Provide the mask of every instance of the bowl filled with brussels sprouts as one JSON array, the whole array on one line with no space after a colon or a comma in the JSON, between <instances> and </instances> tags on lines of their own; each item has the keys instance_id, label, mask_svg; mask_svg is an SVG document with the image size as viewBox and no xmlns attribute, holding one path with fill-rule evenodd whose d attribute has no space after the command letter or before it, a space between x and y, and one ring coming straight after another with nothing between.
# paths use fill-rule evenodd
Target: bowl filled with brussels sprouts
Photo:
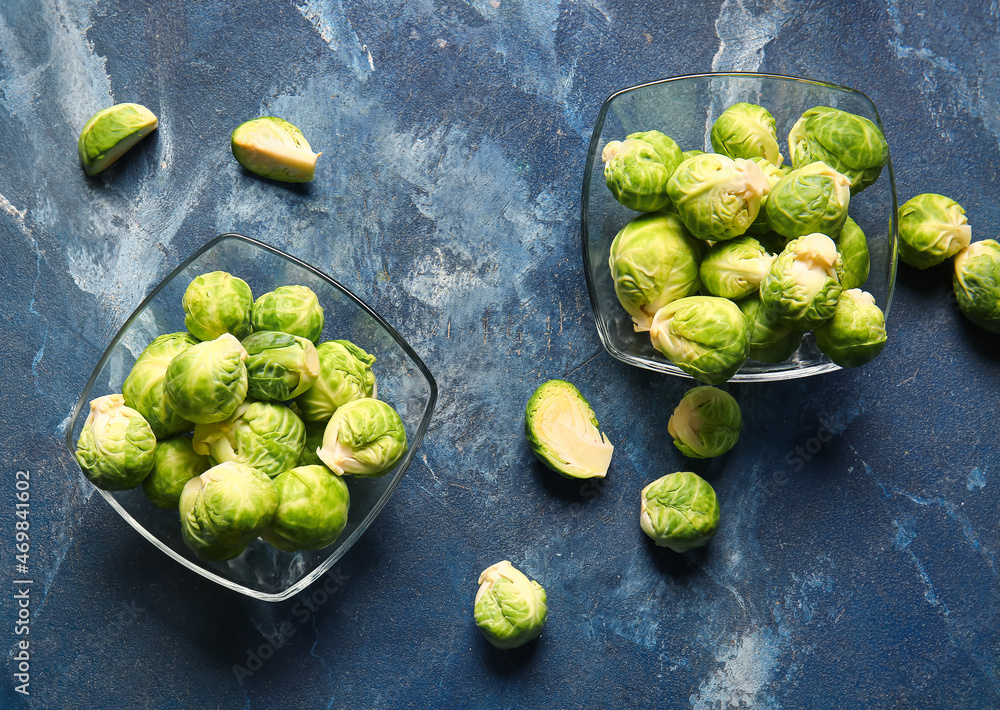
<instances>
[{"instance_id":1,"label":"bowl filled with brussels sprouts","mask_svg":"<svg viewBox=\"0 0 1000 710\"><path fill-rule=\"evenodd\" d=\"M593 133L584 176L581 222L584 269L599 338L610 355L634 366L695 379L709 385L730 381L772 381L807 376L868 363L880 353L886 341L885 320L891 303L896 271L896 190L889 150L875 104L861 92L831 83L765 74L731 73L670 78L616 92L602 106Z\"/></svg>"},{"instance_id":2,"label":"bowl filled with brussels sprouts","mask_svg":"<svg viewBox=\"0 0 1000 710\"><path fill-rule=\"evenodd\" d=\"M433 376L405 340L373 310L337 282L295 258L242 235L226 234L212 240L178 267L152 291L121 328L98 363L72 415L65 440L85 476L124 519L161 551L186 567L230 589L266 601L281 601L299 592L331 568L374 521L401 480L429 424L437 392Z\"/></svg>"}]
</instances>

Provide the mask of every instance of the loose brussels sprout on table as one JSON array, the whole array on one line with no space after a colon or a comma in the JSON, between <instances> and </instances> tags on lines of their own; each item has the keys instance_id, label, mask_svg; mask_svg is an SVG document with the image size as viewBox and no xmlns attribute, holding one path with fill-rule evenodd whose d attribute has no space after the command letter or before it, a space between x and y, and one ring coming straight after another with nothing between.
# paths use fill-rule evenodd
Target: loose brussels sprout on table
<instances>
[{"instance_id":1,"label":"loose brussels sprout on table","mask_svg":"<svg viewBox=\"0 0 1000 710\"><path fill-rule=\"evenodd\" d=\"M746 320L742 312L734 302L724 298L708 296L692 296L674 301L658 311L654 318L649 332L652 344L676 366L696 379L707 384L718 384L731 378L747 359L749 344Z\"/></svg>"},{"instance_id":2,"label":"loose brussels sprout on table","mask_svg":"<svg viewBox=\"0 0 1000 710\"><path fill-rule=\"evenodd\" d=\"M183 418L172 409L166 399L164 392L164 384L167 368L172 358L200 342L189 333L171 333L158 336L143 350L123 384L122 389L126 405L140 412L149 424L157 438L164 438L193 428L193 423Z\"/></svg>"},{"instance_id":3,"label":"loose brussels sprout on table","mask_svg":"<svg viewBox=\"0 0 1000 710\"><path fill-rule=\"evenodd\" d=\"M258 400L283 402L294 398L304 393L312 387L321 370L315 345L308 339L282 332L264 330L252 333L241 342L248 355L245 361L248 380L248 395Z\"/></svg>"},{"instance_id":4,"label":"loose brussels sprout on table","mask_svg":"<svg viewBox=\"0 0 1000 710\"><path fill-rule=\"evenodd\" d=\"M220 422L197 424L194 431L193 444L196 453L211 456L215 462L236 462L246 464L273 478L282 472L296 466L305 441L305 428L303 422L291 409L280 404L254 401L247 399L239 405L231 417Z\"/></svg>"},{"instance_id":5,"label":"loose brussels sprout on table","mask_svg":"<svg viewBox=\"0 0 1000 710\"><path fill-rule=\"evenodd\" d=\"M276 548L287 551L322 549L332 544L346 527L350 500L348 488L344 480L322 465L307 465L286 470L273 479L278 495L279 502L274 517L262 534L263 539Z\"/></svg>"},{"instance_id":6,"label":"loose brussels sprout on table","mask_svg":"<svg viewBox=\"0 0 1000 710\"><path fill-rule=\"evenodd\" d=\"M711 143L715 152L729 157L746 159L763 158L776 167L781 165L783 160L777 138L775 119L767 109L755 104L741 102L729 106L713 123L710 134Z\"/></svg>"},{"instance_id":7,"label":"loose brussels sprout on table","mask_svg":"<svg viewBox=\"0 0 1000 710\"><path fill-rule=\"evenodd\" d=\"M142 105L131 103L122 103L102 110L93 115L84 126L78 140L78 151L80 160L87 174L92 176L102 172L158 126L158 119L151 111Z\"/></svg>"},{"instance_id":8,"label":"loose brussels sprout on table","mask_svg":"<svg viewBox=\"0 0 1000 710\"><path fill-rule=\"evenodd\" d=\"M174 509L178 507L180 496L187 482L203 473L212 466L209 456L200 454L195 451L191 440L183 437L176 437L157 442L154 454L154 463L151 472L142 482L142 489L148 499L161 508Z\"/></svg>"},{"instance_id":9,"label":"loose brussels sprout on table","mask_svg":"<svg viewBox=\"0 0 1000 710\"><path fill-rule=\"evenodd\" d=\"M888 146L880 129L871 120L839 109L823 106L818 106L806 111L790 130L788 140L792 164L796 169L818 160L825 163L849 179L851 193L860 192L877 180L888 159Z\"/></svg>"},{"instance_id":10,"label":"loose brussels sprout on table","mask_svg":"<svg viewBox=\"0 0 1000 710\"><path fill-rule=\"evenodd\" d=\"M407 449L407 438L404 425L398 413L389 405L379 400L367 398L350 401L339 407L331 418L325 430L322 447L316 452L321 461L337 475L353 474L358 477L375 477L387 474L405 453Z\"/></svg>"},{"instance_id":11,"label":"loose brussels sprout on table","mask_svg":"<svg viewBox=\"0 0 1000 710\"><path fill-rule=\"evenodd\" d=\"M248 390L247 370L245 365L246 351L233 335L225 333L216 339L202 342L192 346L172 359L166 370L164 388L167 404L183 418L196 423L209 423L222 421L230 417L244 400Z\"/></svg>"},{"instance_id":12,"label":"loose brussels sprout on table","mask_svg":"<svg viewBox=\"0 0 1000 710\"><path fill-rule=\"evenodd\" d=\"M694 458L706 458L719 456L730 450L737 441L743 425L741 411L735 399L728 393L711 386L700 386L692 389L685 393L669 420L668 429L676 447L685 455Z\"/></svg>"},{"instance_id":13,"label":"loose brussels sprout on table","mask_svg":"<svg viewBox=\"0 0 1000 710\"><path fill-rule=\"evenodd\" d=\"M772 230L790 239L817 232L830 236L837 236L847 219L851 193L849 179L822 162L813 162L794 170L776 183L768 196L764 206L766 219Z\"/></svg>"},{"instance_id":14,"label":"loose brussels sprout on table","mask_svg":"<svg viewBox=\"0 0 1000 710\"><path fill-rule=\"evenodd\" d=\"M307 421L328 421L339 407L352 400L377 397L377 384L372 368L376 358L346 339L321 342L316 348L320 366L319 373L312 387L296 398L296 405L303 419Z\"/></svg>"},{"instance_id":15,"label":"loose brussels sprout on table","mask_svg":"<svg viewBox=\"0 0 1000 710\"><path fill-rule=\"evenodd\" d=\"M524 424L525 437L536 457L547 467L567 478L602 478L606 475L614 449L606 435L601 432L594 412L580 391L566 380L550 380L537 388L527 403Z\"/></svg>"},{"instance_id":16,"label":"loose brussels sprout on table","mask_svg":"<svg viewBox=\"0 0 1000 710\"><path fill-rule=\"evenodd\" d=\"M640 513L640 527L659 546L665 546L677 552L683 552L707 544L717 532L720 516L720 507L714 489L703 479L693 472L676 472L667 475L647 485L641 492Z\"/></svg>"},{"instance_id":17,"label":"loose brussels sprout on table","mask_svg":"<svg viewBox=\"0 0 1000 710\"><path fill-rule=\"evenodd\" d=\"M479 588L474 601L474 615L476 624L488 642L498 649L510 649L518 647L538 637L541 633L547 620L548 613L546 592L538 582L530 579L517 569L508 561L504 560L487 568L479 577Z\"/></svg>"},{"instance_id":18,"label":"loose brussels sprout on table","mask_svg":"<svg viewBox=\"0 0 1000 710\"><path fill-rule=\"evenodd\" d=\"M858 367L872 361L882 350L887 339L884 315L875 303L874 296L859 289L852 289L842 292L833 317L816 329L814 335L819 349L836 364L845 367Z\"/></svg>"},{"instance_id":19,"label":"loose brussels sprout on table","mask_svg":"<svg viewBox=\"0 0 1000 710\"><path fill-rule=\"evenodd\" d=\"M735 300L756 293L764 276L775 258L753 237L743 236L731 240L720 242L711 247L700 264L699 273L704 288L712 295Z\"/></svg>"},{"instance_id":20,"label":"loose brussels sprout on table","mask_svg":"<svg viewBox=\"0 0 1000 710\"><path fill-rule=\"evenodd\" d=\"M989 239L973 243L957 254L954 261L953 289L961 312L973 323L990 332L1000 333L1000 243L993 239Z\"/></svg>"},{"instance_id":21,"label":"loose brussels sprout on table","mask_svg":"<svg viewBox=\"0 0 1000 710\"><path fill-rule=\"evenodd\" d=\"M323 309L315 293L307 287L298 285L281 286L257 298L252 307L251 319L253 331L278 331L305 338L315 343L320 339L325 321Z\"/></svg>"},{"instance_id":22,"label":"loose brussels sprout on table","mask_svg":"<svg viewBox=\"0 0 1000 710\"><path fill-rule=\"evenodd\" d=\"M125 405L124 398L121 394L111 394L90 401L90 410L77 444L76 459L86 477L97 487L109 491L125 490L139 485L153 468L156 439L149 425L139 412Z\"/></svg>"},{"instance_id":23,"label":"loose brussels sprout on table","mask_svg":"<svg viewBox=\"0 0 1000 710\"><path fill-rule=\"evenodd\" d=\"M779 322L801 330L809 330L821 325L833 316L842 290L839 273L842 263L836 244L827 235L815 233L792 240L773 263L761 283L760 296L763 307L775 313Z\"/></svg>"},{"instance_id":24,"label":"loose brussels sprout on table","mask_svg":"<svg viewBox=\"0 0 1000 710\"><path fill-rule=\"evenodd\" d=\"M918 269L926 269L941 263L970 245L972 228L968 225L965 211L957 202L943 195L926 193L917 195L902 205L898 212L898 253L903 262Z\"/></svg>"},{"instance_id":25,"label":"loose brussels sprout on table","mask_svg":"<svg viewBox=\"0 0 1000 710\"><path fill-rule=\"evenodd\" d=\"M286 182L309 182L314 178L316 162L321 153L314 153L301 131L296 126L281 118L266 116L245 122L236 128L231 134L231 149L236 160L246 169L265 178Z\"/></svg>"},{"instance_id":26,"label":"loose brussels sprout on table","mask_svg":"<svg viewBox=\"0 0 1000 710\"><path fill-rule=\"evenodd\" d=\"M182 301L185 317L185 326L200 341L212 340L225 333L230 333L238 339L246 337L252 331L251 314L254 301L251 290L246 282L222 270L200 275L192 280L185 291Z\"/></svg>"},{"instance_id":27,"label":"loose brussels sprout on table","mask_svg":"<svg viewBox=\"0 0 1000 710\"><path fill-rule=\"evenodd\" d=\"M658 131L648 131L628 135L624 141L611 141L604 147L601 158L605 164L604 173L606 183L616 200L627 208L642 212L655 212L663 209L671 203L666 190L667 182L683 157L681 150L671 138Z\"/></svg>"}]
</instances>

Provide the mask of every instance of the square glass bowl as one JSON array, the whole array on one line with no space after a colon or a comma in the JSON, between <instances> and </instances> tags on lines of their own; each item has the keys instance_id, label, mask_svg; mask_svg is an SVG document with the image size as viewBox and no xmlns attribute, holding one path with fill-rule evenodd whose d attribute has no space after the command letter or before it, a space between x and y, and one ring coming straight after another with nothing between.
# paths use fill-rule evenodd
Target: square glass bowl
<instances>
[{"instance_id":1,"label":"square glass bowl","mask_svg":"<svg viewBox=\"0 0 1000 710\"><path fill-rule=\"evenodd\" d=\"M670 78L618 91L603 103L593 132L584 175L581 222L584 269L598 333L604 347L615 358L638 367L690 378L653 347L647 333L635 333L631 318L618 301L608 263L611 243L618 232L639 214L619 204L605 184L601 154L607 143L637 132L657 129L674 139L683 150L697 149L711 152L710 130L714 121L727 107L738 102L756 103L769 110L776 120L778 141L788 162L787 132L805 111L816 106L834 107L867 118L883 129L875 105L866 95L852 89L820 81L753 73L718 73ZM896 275L896 189L890 158L876 183L851 198L849 212L867 236L871 263L870 277L862 288L871 293L887 317ZM749 360L730 381L771 381L803 377L840 369L820 352L811 334L806 334L798 351L784 363L772 364Z\"/></svg>"},{"instance_id":2,"label":"square glass bowl","mask_svg":"<svg viewBox=\"0 0 1000 710\"><path fill-rule=\"evenodd\" d=\"M165 554L195 572L230 589L264 601L281 601L301 591L332 567L375 520L404 475L426 431L437 396L437 385L428 369L404 339L373 310L344 287L312 267L269 246L240 235L226 233L205 245L178 267L147 296L110 343L89 380L74 411L67 430L66 444L73 454L93 398L119 392L138 355L159 334L186 331L181 299L190 281L200 274L222 269L246 281L256 297L282 285L299 284L314 290L326 314L322 339L348 339L376 357L375 372L379 397L394 407L404 422L408 443L407 452L391 472L377 478L344 477L351 497L347 526L332 545L319 551L283 552L257 538L239 557L224 563L208 562L198 557L183 543L178 510L163 510L148 501L140 488L117 492L97 490L126 521Z\"/></svg>"}]
</instances>

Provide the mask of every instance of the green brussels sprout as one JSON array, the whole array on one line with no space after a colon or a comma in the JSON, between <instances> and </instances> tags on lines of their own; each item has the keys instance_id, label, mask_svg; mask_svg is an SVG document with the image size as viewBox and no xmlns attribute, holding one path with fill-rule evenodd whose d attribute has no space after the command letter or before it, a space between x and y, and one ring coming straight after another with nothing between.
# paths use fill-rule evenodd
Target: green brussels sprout
<instances>
[{"instance_id":1,"label":"green brussels sprout","mask_svg":"<svg viewBox=\"0 0 1000 710\"><path fill-rule=\"evenodd\" d=\"M686 456L696 458L707 458L719 456L730 450L737 441L743 425L742 415L737 401L728 393L711 386L700 386L686 392L668 420L668 431L677 449Z\"/></svg>"},{"instance_id":2,"label":"green brussels sprout","mask_svg":"<svg viewBox=\"0 0 1000 710\"><path fill-rule=\"evenodd\" d=\"M732 159L722 155L707 153L684 160L676 169L667 184L667 192L685 226L697 238L716 241L730 239L744 234L759 214L762 198L770 192L768 180L757 163L742 159Z\"/></svg>"},{"instance_id":3,"label":"green brussels sprout","mask_svg":"<svg viewBox=\"0 0 1000 710\"><path fill-rule=\"evenodd\" d=\"M887 337L884 314L875 303L874 296L859 289L849 289L842 293L838 302L834 316L814 331L815 340L820 350L836 364L844 368L856 367L866 364L879 355L885 345Z\"/></svg>"},{"instance_id":4,"label":"green brussels sprout","mask_svg":"<svg viewBox=\"0 0 1000 710\"><path fill-rule=\"evenodd\" d=\"M842 290L839 272L843 265L834 241L824 234L815 233L794 239L774 261L761 283L760 296L763 307L775 313L780 322L802 331L814 329L833 316Z\"/></svg>"},{"instance_id":5,"label":"green brussels sprout","mask_svg":"<svg viewBox=\"0 0 1000 710\"><path fill-rule=\"evenodd\" d=\"M781 179L787 174L780 168L773 165L764 158L754 158L753 161L760 167L768 182L768 194L762 197L759 211L757 217L748 227L747 232L757 235L773 234L773 231L767 221L766 216L766 203L770 193Z\"/></svg>"},{"instance_id":6,"label":"green brussels sprout","mask_svg":"<svg viewBox=\"0 0 1000 710\"><path fill-rule=\"evenodd\" d=\"M273 479L279 495L279 503L271 525L260 534L264 540L278 549L286 551L309 550L319 550L332 544L346 527L350 500L348 488L344 480L322 465L298 466L283 472Z\"/></svg>"},{"instance_id":7,"label":"green brussels sprout","mask_svg":"<svg viewBox=\"0 0 1000 710\"><path fill-rule=\"evenodd\" d=\"M693 472L674 472L658 479L647 485L641 492L640 527L659 546L665 546L677 552L682 552L707 544L717 532L720 515L720 507L714 489L703 479Z\"/></svg>"},{"instance_id":8,"label":"green brussels sprout","mask_svg":"<svg viewBox=\"0 0 1000 710\"><path fill-rule=\"evenodd\" d=\"M303 419L307 421L328 421L339 407L352 400L377 397L377 384L372 368L376 358L348 340L334 340L321 343L316 347L320 365L319 374L312 387L296 398L296 405Z\"/></svg>"},{"instance_id":9,"label":"green brussels sprout","mask_svg":"<svg viewBox=\"0 0 1000 710\"><path fill-rule=\"evenodd\" d=\"M906 264L919 269L926 269L941 263L970 245L972 234L964 210L957 202L943 195L927 193L917 195L902 205L898 212L898 254Z\"/></svg>"},{"instance_id":10,"label":"green brussels sprout","mask_svg":"<svg viewBox=\"0 0 1000 710\"><path fill-rule=\"evenodd\" d=\"M230 417L245 398L248 390L247 370L244 363L247 353L238 340L231 334L225 333L216 339L196 344L173 358L167 366L164 383L164 391L168 405L181 417L195 423L209 423L222 421Z\"/></svg>"},{"instance_id":11,"label":"green brussels sprout","mask_svg":"<svg viewBox=\"0 0 1000 710\"><path fill-rule=\"evenodd\" d=\"M178 508L181 493L187 482L205 472L212 465L208 456L198 454L194 449L190 438L177 437L157 442L154 454L154 462L151 472L142 482L141 487L147 498L160 508L171 509Z\"/></svg>"},{"instance_id":12,"label":"green brussels sprout","mask_svg":"<svg viewBox=\"0 0 1000 710\"><path fill-rule=\"evenodd\" d=\"M251 311L253 304L252 292L246 282L223 271L216 271L200 275L191 281L184 293L182 303L185 314L185 325L196 338L203 341L212 340L227 332L241 340L251 333Z\"/></svg>"},{"instance_id":13,"label":"green brussels sprout","mask_svg":"<svg viewBox=\"0 0 1000 710\"><path fill-rule=\"evenodd\" d=\"M851 184L850 192L854 194L866 188L877 180L889 157L888 146L881 131L871 120L837 109L823 106L819 106L806 111L790 130L788 139L791 162L796 169L813 162L821 161L848 177Z\"/></svg>"},{"instance_id":14,"label":"green brussels sprout","mask_svg":"<svg viewBox=\"0 0 1000 710\"><path fill-rule=\"evenodd\" d=\"M691 236L679 218L673 214L661 212L641 216L631 221L617 234L610 247L609 266L614 282L615 292L623 308L631 315L636 332L647 332L654 313L672 300L695 294L699 290L698 261L704 250L703 243Z\"/></svg>"},{"instance_id":15,"label":"green brussels sprout","mask_svg":"<svg viewBox=\"0 0 1000 710\"><path fill-rule=\"evenodd\" d=\"M273 518L279 502L279 492L268 476L249 465L233 462L223 462L185 483L179 502L182 537L185 542L198 556L210 561L225 561L239 556L248 544L267 528Z\"/></svg>"},{"instance_id":16,"label":"green brussels sprout","mask_svg":"<svg viewBox=\"0 0 1000 710\"><path fill-rule=\"evenodd\" d=\"M159 335L141 353L123 384L122 391L126 405L138 411L149 424L154 434L159 440L190 429L194 425L176 413L167 402L164 392L164 384L167 367L173 358L199 342L188 332Z\"/></svg>"},{"instance_id":17,"label":"green brussels sprout","mask_svg":"<svg viewBox=\"0 0 1000 710\"><path fill-rule=\"evenodd\" d=\"M844 290L861 287L867 280L870 272L870 256L866 236L858 224L852 219L848 217L837 239L837 247L843 263L841 283Z\"/></svg>"},{"instance_id":18,"label":"green brussels sprout","mask_svg":"<svg viewBox=\"0 0 1000 710\"><path fill-rule=\"evenodd\" d=\"M760 283L776 256L768 253L757 240L748 235L717 243L710 248L700 265L700 278L705 290L711 295L732 299L742 298L758 291Z\"/></svg>"},{"instance_id":19,"label":"green brussels sprout","mask_svg":"<svg viewBox=\"0 0 1000 710\"><path fill-rule=\"evenodd\" d=\"M281 472L295 467L305 442L305 428L301 419L289 408L279 404L252 401L247 398L235 411L231 417L221 422L195 425L193 439L194 450L200 454L209 455L217 463L229 461L246 464L273 478Z\"/></svg>"},{"instance_id":20,"label":"green brussels sprout","mask_svg":"<svg viewBox=\"0 0 1000 710\"><path fill-rule=\"evenodd\" d=\"M974 243L960 252L954 260L953 288L961 312L973 323L990 332L1000 333L1000 244L992 238Z\"/></svg>"},{"instance_id":21,"label":"green brussels sprout","mask_svg":"<svg viewBox=\"0 0 1000 710\"><path fill-rule=\"evenodd\" d=\"M265 116L242 123L231 133L231 149L236 160L246 169L262 177L284 182L309 182L314 178L316 162L321 153L314 153L301 131L288 121L273 116Z\"/></svg>"},{"instance_id":22,"label":"green brussels sprout","mask_svg":"<svg viewBox=\"0 0 1000 710\"><path fill-rule=\"evenodd\" d=\"M257 298L252 307L251 319L253 331L277 331L299 336L316 343L321 336L325 322L323 308L319 303L317 295L308 287L299 285L278 286L276 289Z\"/></svg>"},{"instance_id":23,"label":"green brussels sprout","mask_svg":"<svg viewBox=\"0 0 1000 710\"><path fill-rule=\"evenodd\" d=\"M96 175L108 167L158 126L158 119L151 111L142 105L131 103L122 103L102 110L93 115L83 127L78 140L78 150L80 161L88 175Z\"/></svg>"},{"instance_id":24,"label":"green brussels sprout","mask_svg":"<svg viewBox=\"0 0 1000 710\"><path fill-rule=\"evenodd\" d=\"M307 391L315 383L320 371L319 357L314 344L305 338L277 331L257 331L247 337L241 342L247 353L246 364L248 380L248 396L261 401L288 401Z\"/></svg>"},{"instance_id":25,"label":"green brussels sprout","mask_svg":"<svg viewBox=\"0 0 1000 710\"><path fill-rule=\"evenodd\" d=\"M674 301L658 311L655 315L649 332L653 346L679 368L696 379L707 384L718 384L731 378L746 361L749 344L746 319L736 304L728 299L709 296L692 296Z\"/></svg>"},{"instance_id":26,"label":"green brussels sprout","mask_svg":"<svg viewBox=\"0 0 1000 710\"><path fill-rule=\"evenodd\" d=\"M305 431L305 441L298 460L298 466L323 465L322 461L319 457L316 452L322 445L324 435L327 423L327 421L317 422L304 421Z\"/></svg>"},{"instance_id":27,"label":"green brussels sprout","mask_svg":"<svg viewBox=\"0 0 1000 710\"><path fill-rule=\"evenodd\" d=\"M698 149L690 149L692 150L682 151L683 160L698 155L703 155L706 151Z\"/></svg>"},{"instance_id":28,"label":"green brussels sprout","mask_svg":"<svg viewBox=\"0 0 1000 710\"><path fill-rule=\"evenodd\" d=\"M605 434L601 433L595 414L582 393L572 384L564 380L550 380L539 386L529 399L525 409L524 429L525 437L533 453L545 466L567 478L604 478L607 472L614 448Z\"/></svg>"},{"instance_id":29,"label":"green brussels sprout","mask_svg":"<svg viewBox=\"0 0 1000 710\"><path fill-rule=\"evenodd\" d=\"M780 322L777 314L763 307L758 294L737 302L748 321L749 357L761 362L774 363L784 362L798 350L804 333Z\"/></svg>"},{"instance_id":30,"label":"green brussels sprout","mask_svg":"<svg viewBox=\"0 0 1000 710\"><path fill-rule=\"evenodd\" d=\"M538 582L528 578L508 561L504 560L487 568L480 576L478 581L480 585L474 601L474 614L476 625L490 644L499 649L510 649L518 647L540 636L547 619L548 612L546 591Z\"/></svg>"},{"instance_id":31,"label":"green brussels sprout","mask_svg":"<svg viewBox=\"0 0 1000 710\"><path fill-rule=\"evenodd\" d=\"M775 119L767 109L755 104L741 102L729 106L713 123L710 134L711 143L715 152L733 158L753 159L762 158L775 166L780 166L784 160L777 139Z\"/></svg>"},{"instance_id":32,"label":"green brussels sprout","mask_svg":"<svg viewBox=\"0 0 1000 710\"><path fill-rule=\"evenodd\" d=\"M670 202L666 192L667 181L683 158L681 150L671 138L658 131L647 131L628 135L624 141L610 141L603 150L602 157L606 184L617 201L627 208L642 212L655 212L666 208Z\"/></svg>"},{"instance_id":33,"label":"green brussels sprout","mask_svg":"<svg viewBox=\"0 0 1000 710\"><path fill-rule=\"evenodd\" d=\"M353 474L359 477L375 477L387 474L407 451L407 439L404 424L398 413L390 405L375 399L363 398L350 401L339 407L328 422L322 446L316 453L324 464L338 475Z\"/></svg>"},{"instance_id":34,"label":"green brussels sprout","mask_svg":"<svg viewBox=\"0 0 1000 710\"><path fill-rule=\"evenodd\" d=\"M764 209L767 222L772 230L788 238L794 238L817 232L836 237L846 221L850 199L850 183L846 177L822 162L815 162L794 170L778 182L769 193Z\"/></svg>"},{"instance_id":35,"label":"green brussels sprout","mask_svg":"<svg viewBox=\"0 0 1000 710\"><path fill-rule=\"evenodd\" d=\"M90 403L90 410L78 440L75 457L85 476L98 488L110 491L126 490L138 486L153 468L156 439L149 425L139 412L125 405L124 398L121 394L112 394L94 399Z\"/></svg>"}]
</instances>

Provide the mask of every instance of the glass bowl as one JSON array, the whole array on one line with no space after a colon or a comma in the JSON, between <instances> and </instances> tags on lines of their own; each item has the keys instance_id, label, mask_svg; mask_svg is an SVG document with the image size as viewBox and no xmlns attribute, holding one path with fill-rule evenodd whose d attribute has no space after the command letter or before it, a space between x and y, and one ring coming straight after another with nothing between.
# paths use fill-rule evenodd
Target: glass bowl
<instances>
[{"instance_id":1,"label":"glass bowl","mask_svg":"<svg viewBox=\"0 0 1000 710\"><path fill-rule=\"evenodd\" d=\"M149 294L114 337L92 374L73 413L66 435L66 444L73 453L93 398L119 392L138 355L159 334L185 331L181 299L188 284L196 275L217 270L227 271L245 280L257 296L284 284L299 284L313 289L326 313L322 339L349 339L374 356L379 398L392 405L404 421L409 447L401 461L385 476L367 479L344 476L351 496L347 527L332 545L319 551L281 552L259 539L250 544L245 552L229 562L215 563L199 559L182 541L178 511L160 509L147 500L140 488L120 492L98 491L129 524L168 556L197 573L228 588L264 601L282 601L302 590L328 570L369 527L386 504L412 460L428 426L437 395L437 386L429 370L402 337L366 304L334 280L310 266L267 245L237 234L225 234L211 241L180 265Z\"/></svg>"},{"instance_id":2,"label":"glass bowl","mask_svg":"<svg viewBox=\"0 0 1000 710\"><path fill-rule=\"evenodd\" d=\"M803 112L816 106L835 107L867 118L883 129L875 105L866 95L850 88L813 80L754 73L715 73L669 78L619 91L606 100L599 113L590 144L583 182L581 223L584 269L599 337L610 355L633 366L690 378L653 347L647 333L635 333L630 316L619 303L608 264L611 244L618 231L639 214L617 203L605 183L601 155L606 143L636 132L657 129L673 138L683 150L699 149L711 152L710 129L716 117L734 102L749 102L765 107L774 115L781 151L788 161L787 134ZM871 263L870 275L863 288L875 297L876 302L888 317L896 273L896 223L897 199L891 158L875 184L850 198L850 216L861 226L868 240ZM778 365L748 360L730 381L772 381L803 377L840 369L820 352L811 334L806 334L797 353Z\"/></svg>"}]
</instances>

